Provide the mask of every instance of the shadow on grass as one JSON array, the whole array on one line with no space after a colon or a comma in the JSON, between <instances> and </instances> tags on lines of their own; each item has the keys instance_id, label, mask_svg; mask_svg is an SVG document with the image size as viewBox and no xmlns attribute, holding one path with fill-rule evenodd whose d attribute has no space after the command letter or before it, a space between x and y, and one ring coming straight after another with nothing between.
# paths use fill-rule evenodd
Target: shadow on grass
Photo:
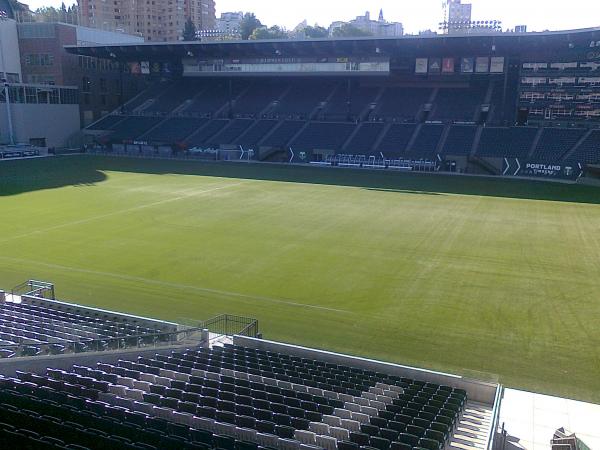
<instances>
[{"instance_id":1,"label":"shadow on grass","mask_svg":"<svg viewBox=\"0 0 600 450\"><path fill-rule=\"evenodd\" d=\"M89 186L106 181L107 177L102 171L89 164L74 164L75 160L69 160L69 158L38 158L36 159L4 161L0 162L0 197L16 195L33 191L52 189L68 186Z\"/></svg>"},{"instance_id":2,"label":"shadow on grass","mask_svg":"<svg viewBox=\"0 0 600 450\"><path fill-rule=\"evenodd\" d=\"M361 169L336 169L308 166L295 166L262 164L222 163L95 156L70 156L36 160L6 162L0 163L0 195L11 195L28 191L80 184L95 184L106 180L105 171L163 175L176 174L265 181L357 187L373 190L403 194L441 195L448 194L555 201L592 204L600 204L600 188L589 186L526 180L432 174L402 173L387 171L372 171Z\"/></svg>"}]
</instances>

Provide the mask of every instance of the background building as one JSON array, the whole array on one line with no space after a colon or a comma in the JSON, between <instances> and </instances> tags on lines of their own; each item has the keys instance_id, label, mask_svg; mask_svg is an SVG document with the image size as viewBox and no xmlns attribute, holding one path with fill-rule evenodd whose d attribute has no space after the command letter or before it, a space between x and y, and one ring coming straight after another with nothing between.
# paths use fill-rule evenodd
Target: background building
<instances>
[{"instance_id":1,"label":"background building","mask_svg":"<svg viewBox=\"0 0 600 450\"><path fill-rule=\"evenodd\" d=\"M354 19L348 22L336 21L331 24L329 30L331 35L334 30L342 27L347 23L369 35L377 37L395 37L402 36L404 32L402 23L396 22L389 22L385 20L383 10L380 10L379 16L377 20L372 20L368 10L363 16L358 16Z\"/></svg>"},{"instance_id":2,"label":"background building","mask_svg":"<svg viewBox=\"0 0 600 450\"><path fill-rule=\"evenodd\" d=\"M185 23L188 17L192 20L198 30L214 29L216 25L215 6L214 0L154 0L150 1L134 0L114 0L110 3L103 0L78 0L81 17L80 23L84 26L110 31L116 31L141 36L147 41L176 41L181 39Z\"/></svg>"},{"instance_id":3,"label":"background building","mask_svg":"<svg viewBox=\"0 0 600 450\"><path fill-rule=\"evenodd\" d=\"M9 82L14 83L18 83L22 80L21 67L19 55L19 46L14 44L17 42L17 25L14 20L6 19L4 20L0 20L0 79L5 79Z\"/></svg>"},{"instance_id":4,"label":"background building","mask_svg":"<svg viewBox=\"0 0 600 450\"><path fill-rule=\"evenodd\" d=\"M222 13L220 17L216 21L216 29L221 33L230 35L239 34L242 20L244 15L240 10L239 12L228 12Z\"/></svg>"},{"instance_id":5,"label":"background building","mask_svg":"<svg viewBox=\"0 0 600 450\"><path fill-rule=\"evenodd\" d=\"M79 88L79 97L81 122L84 126L117 108L121 102L121 97L127 99L134 95L144 86L141 77L135 77L125 71L126 67L113 60L71 55L64 50L65 45L94 45L123 43L124 44L141 43L144 39L134 36L60 23L17 23L18 35L18 46L24 82L33 84L75 86Z\"/></svg>"}]
</instances>

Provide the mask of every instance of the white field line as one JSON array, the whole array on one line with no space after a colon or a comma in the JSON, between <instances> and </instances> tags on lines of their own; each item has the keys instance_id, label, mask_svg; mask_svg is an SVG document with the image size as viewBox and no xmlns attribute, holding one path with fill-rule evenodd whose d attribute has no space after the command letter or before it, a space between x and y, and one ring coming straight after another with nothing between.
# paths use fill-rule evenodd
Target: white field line
<instances>
[{"instance_id":1,"label":"white field line","mask_svg":"<svg viewBox=\"0 0 600 450\"><path fill-rule=\"evenodd\" d=\"M190 285L144 278L130 275L94 270L49 263L33 260L23 259L4 256L0 256L0 260L4 260L9 262L36 265L51 269L99 276L134 282L154 285L166 288L176 289L216 295L229 299L234 298L267 302L289 306L319 310L338 313L352 313L351 311L326 307L295 302L288 300L257 295L253 295L215 289L206 288Z\"/></svg>"},{"instance_id":2,"label":"white field line","mask_svg":"<svg viewBox=\"0 0 600 450\"><path fill-rule=\"evenodd\" d=\"M195 189L191 189L180 191L178 193L184 193L192 191L192 193L150 203L140 205L108 213L87 218L69 222L41 229L32 231L18 235L11 236L0 240L0 244L15 240L45 233L72 226L84 224L98 220L136 211L186 199L206 194L225 189L236 187L246 183L244 181L239 183L232 184L199 191L195 191Z\"/></svg>"}]
</instances>

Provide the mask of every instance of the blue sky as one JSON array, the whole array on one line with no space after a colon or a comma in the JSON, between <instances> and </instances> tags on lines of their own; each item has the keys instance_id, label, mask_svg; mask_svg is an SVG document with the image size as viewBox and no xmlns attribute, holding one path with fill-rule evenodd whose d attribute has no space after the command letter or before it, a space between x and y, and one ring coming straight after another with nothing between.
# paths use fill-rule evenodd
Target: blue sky
<instances>
[{"instance_id":1,"label":"blue sky","mask_svg":"<svg viewBox=\"0 0 600 450\"><path fill-rule=\"evenodd\" d=\"M253 11L265 24L272 25L279 24L291 29L306 18L310 24L317 23L327 26L334 20L348 20L369 10L375 18L382 7L387 20L403 22L408 33L426 29L437 29L442 15L442 0L380 0L376 1L348 0L216 0L218 14L225 11ZM502 20L505 26L512 27L525 23L532 31L560 30L600 26L600 0L472 0L474 20ZM24 0L33 9L43 5L60 5L61 0Z\"/></svg>"},{"instance_id":2,"label":"blue sky","mask_svg":"<svg viewBox=\"0 0 600 450\"><path fill-rule=\"evenodd\" d=\"M407 31L414 32L425 29L437 29L442 16L442 0L381 0L375 1L349 0L217 0L217 12L230 11L253 11L267 25L279 24L291 29L305 18L311 24L316 22L322 25L328 25L335 20L348 20L369 10L372 16L376 16L382 7L387 20L403 22ZM473 20L502 20L506 26L514 27L515 25L526 24L534 31L569 29L600 26L600 0L473 0Z\"/></svg>"}]
</instances>

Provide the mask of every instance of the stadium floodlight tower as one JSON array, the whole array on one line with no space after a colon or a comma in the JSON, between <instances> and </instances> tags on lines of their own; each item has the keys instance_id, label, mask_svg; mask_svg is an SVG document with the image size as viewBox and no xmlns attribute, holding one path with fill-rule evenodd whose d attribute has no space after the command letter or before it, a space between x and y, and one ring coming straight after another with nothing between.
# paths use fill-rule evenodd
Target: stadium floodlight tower
<instances>
[{"instance_id":1,"label":"stadium floodlight tower","mask_svg":"<svg viewBox=\"0 0 600 450\"><path fill-rule=\"evenodd\" d=\"M10 103L9 90L9 85L7 77L7 73L4 56L3 46L3 42L0 42L0 63L2 66L3 73L2 82L4 86L4 91L7 114L8 131L10 143L11 145L15 145ZM3 22L9 20L6 11L0 11L0 22Z\"/></svg>"}]
</instances>

